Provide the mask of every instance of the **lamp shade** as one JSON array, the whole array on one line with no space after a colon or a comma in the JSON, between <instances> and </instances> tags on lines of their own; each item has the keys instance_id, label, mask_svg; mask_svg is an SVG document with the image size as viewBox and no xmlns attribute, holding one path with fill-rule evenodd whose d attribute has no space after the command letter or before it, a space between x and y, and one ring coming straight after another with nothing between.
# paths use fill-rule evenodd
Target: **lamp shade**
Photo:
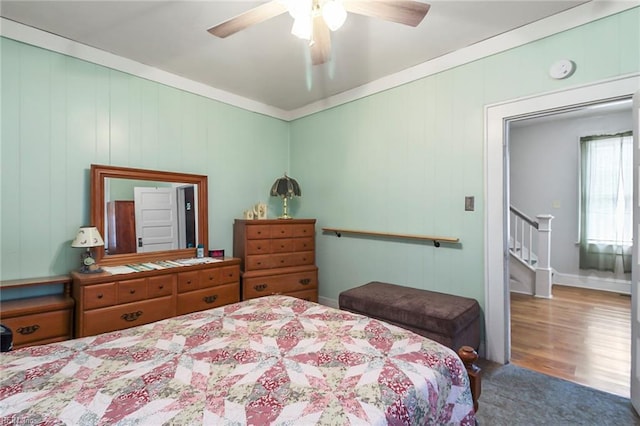
<instances>
[{"instance_id":1,"label":"lamp shade","mask_svg":"<svg viewBox=\"0 0 640 426\"><path fill-rule=\"evenodd\" d=\"M81 227L71 245L73 247L83 247L87 248L94 247L103 246L104 242L98 230L95 226L87 226L85 227Z\"/></svg>"},{"instance_id":2,"label":"lamp shade","mask_svg":"<svg viewBox=\"0 0 640 426\"><path fill-rule=\"evenodd\" d=\"M291 198L294 196L301 196L301 190L299 185L297 181L290 177L285 174L284 177L277 178L273 185L270 192L271 196L280 196L284 198Z\"/></svg>"}]
</instances>

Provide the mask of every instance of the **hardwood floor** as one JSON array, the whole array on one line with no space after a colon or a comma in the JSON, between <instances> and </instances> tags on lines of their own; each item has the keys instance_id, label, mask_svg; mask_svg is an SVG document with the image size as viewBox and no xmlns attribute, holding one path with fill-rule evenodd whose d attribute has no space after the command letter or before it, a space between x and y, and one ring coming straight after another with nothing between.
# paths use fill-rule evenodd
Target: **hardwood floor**
<instances>
[{"instance_id":1,"label":"hardwood floor","mask_svg":"<svg viewBox=\"0 0 640 426\"><path fill-rule=\"evenodd\" d=\"M628 295L563 286L554 285L552 300L511 293L511 362L516 365L552 376L558 377L628 398L630 394L631 299Z\"/></svg>"}]
</instances>

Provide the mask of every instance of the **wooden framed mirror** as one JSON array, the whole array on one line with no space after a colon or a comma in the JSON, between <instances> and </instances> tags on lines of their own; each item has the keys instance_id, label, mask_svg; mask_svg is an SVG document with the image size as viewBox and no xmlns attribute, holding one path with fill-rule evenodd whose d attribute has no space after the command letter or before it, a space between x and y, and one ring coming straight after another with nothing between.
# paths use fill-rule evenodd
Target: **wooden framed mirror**
<instances>
[{"instance_id":1,"label":"wooden framed mirror","mask_svg":"<svg viewBox=\"0 0 640 426\"><path fill-rule=\"evenodd\" d=\"M105 246L96 248L95 256L98 263L107 266L121 265L153 261L195 257L197 244L202 244L206 254L208 239L208 195L207 176L193 174L99 165L93 164L91 168L91 193L90 208L91 224L97 227L105 242Z\"/></svg>"}]
</instances>

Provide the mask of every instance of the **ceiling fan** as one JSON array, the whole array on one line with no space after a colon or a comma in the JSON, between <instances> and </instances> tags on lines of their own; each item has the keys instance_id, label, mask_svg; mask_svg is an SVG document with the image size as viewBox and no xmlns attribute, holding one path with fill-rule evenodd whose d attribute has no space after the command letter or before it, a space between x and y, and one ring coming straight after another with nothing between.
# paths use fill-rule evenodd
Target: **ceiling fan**
<instances>
[{"instance_id":1,"label":"ceiling fan","mask_svg":"<svg viewBox=\"0 0 640 426\"><path fill-rule=\"evenodd\" d=\"M225 38L252 25L257 24L287 12L293 17L294 21L291 33L309 41L313 65L323 64L331 57L331 39L330 32L336 30L341 27L345 20L348 12L381 19L415 27L422 21L431 5L418 1L408 0L271 0L217 25L207 30L210 34L221 38Z\"/></svg>"}]
</instances>

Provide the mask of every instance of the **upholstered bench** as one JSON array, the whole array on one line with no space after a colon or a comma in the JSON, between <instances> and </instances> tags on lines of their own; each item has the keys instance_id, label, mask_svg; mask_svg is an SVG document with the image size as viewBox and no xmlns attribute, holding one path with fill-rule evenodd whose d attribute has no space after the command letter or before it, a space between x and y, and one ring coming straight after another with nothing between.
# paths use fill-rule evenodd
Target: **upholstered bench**
<instances>
[{"instance_id":1,"label":"upholstered bench","mask_svg":"<svg viewBox=\"0 0 640 426\"><path fill-rule=\"evenodd\" d=\"M372 282L343 292L339 296L339 307L344 310L364 315L390 323L436 341L456 351L463 346L469 346L477 350L480 342L480 308L478 302L474 299L380 282Z\"/></svg>"}]
</instances>

